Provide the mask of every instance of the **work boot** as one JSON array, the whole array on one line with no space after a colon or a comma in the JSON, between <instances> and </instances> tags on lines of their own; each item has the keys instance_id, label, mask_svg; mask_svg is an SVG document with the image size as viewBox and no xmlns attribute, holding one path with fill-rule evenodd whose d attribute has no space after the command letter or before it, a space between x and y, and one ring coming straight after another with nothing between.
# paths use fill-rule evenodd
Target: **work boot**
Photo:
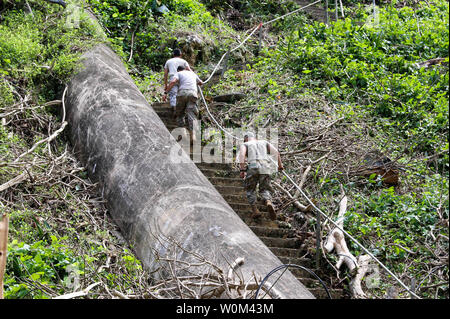
<instances>
[{"instance_id":1,"label":"work boot","mask_svg":"<svg viewBox=\"0 0 450 319\"><path fill-rule=\"evenodd\" d=\"M270 200L266 200L266 204L269 214L269 216L271 220L276 220L276 213L273 205L271 201Z\"/></svg>"},{"instance_id":2,"label":"work boot","mask_svg":"<svg viewBox=\"0 0 450 319\"><path fill-rule=\"evenodd\" d=\"M251 208L252 206L252 213L251 218L256 219L262 216L261 212L258 209L256 205L252 205Z\"/></svg>"}]
</instances>

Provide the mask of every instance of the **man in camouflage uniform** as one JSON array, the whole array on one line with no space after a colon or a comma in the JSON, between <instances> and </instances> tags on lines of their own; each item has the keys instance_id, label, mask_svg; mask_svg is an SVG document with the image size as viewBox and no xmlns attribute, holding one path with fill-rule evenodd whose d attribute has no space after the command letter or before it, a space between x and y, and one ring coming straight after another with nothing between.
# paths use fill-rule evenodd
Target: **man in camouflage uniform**
<instances>
[{"instance_id":1,"label":"man in camouflage uniform","mask_svg":"<svg viewBox=\"0 0 450 319\"><path fill-rule=\"evenodd\" d=\"M238 158L240 166L240 175L244 180L244 186L248 201L252 208L252 213L251 217L256 219L261 216L261 214L256 205L257 200L256 191L257 186L259 185L259 193L268 209L269 215L272 220L276 220L276 215L274 207L272 203L271 190L271 175L274 171L274 166L269 156L272 155L277 156L278 166L278 171L284 170L280 155L277 149L267 141L263 140L257 140L252 132L247 132L244 137L244 142L241 146ZM246 165L246 159L247 161L247 168Z\"/></svg>"}]
</instances>

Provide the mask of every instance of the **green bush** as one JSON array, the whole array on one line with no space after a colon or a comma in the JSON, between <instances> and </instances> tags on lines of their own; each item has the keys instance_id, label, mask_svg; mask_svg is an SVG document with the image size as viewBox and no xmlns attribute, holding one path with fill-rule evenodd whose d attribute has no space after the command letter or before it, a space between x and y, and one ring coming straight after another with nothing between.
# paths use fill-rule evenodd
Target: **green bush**
<instances>
[{"instance_id":1,"label":"green bush","mask_svg":"<svg viewBox=\"0 0 450 319\"><path fill-rule=\"evenodd\" d=\"M343 227L366 247L371 247L371 252L386 263L389 268L396 273L404 273L407 267L409 267L408 273L420 279L424 267L440 260L433 252L441 246L448 250L448 240L444 240L448 235L448 229L440 223L437 210L441 209L442 218L447 220L449 215L448 190L448 180L442 180L440 176L431 176L422 187L424 191L420 195L413 193L400 195L396 193L393 187L382 190L370 196L356 195L348 212ZM355 243L349 242L350 250L364 254ZM413 261L414 256L420 256L424 261L424 266ZM448 272L448 268L442 270ZM445 236L438 240L441 235Z\"/></svg>"},{"instance_id":2,"label":"green bush","mask_svg":"<svg viewBox=\"0 0 450 319\"><path fill-rule=\"evenodd\" d=\"M130 63L131 67L141 73L149 74L148 70L161 70L166 60L172 55L172 51L179 45L177 35L181 33L195 33L205 37L211 47L210 52L219 51L225 42L218 39L225 39L233 31L221 21L212 16L198 0L170 0L162 1L158 3L166 5L170 11L162 14L154 10L153 1L131 1L111 0L105 1L89 0L90 4L101 23L108 32L111 40L116 46L121 48L123 59L128 61L133 53ZM231 41L227 39L225 43Z\"/></svg>"},{"instance_id":3,"label":"green bush","mask_svg":"<svg viewBox=\"0 0 450 319\"><path fill-rule=\"evenodd\" d=\"M45 10L33 7L33 15L24 13L22 5L18 3L8 11L2 12L3 21L0 27L0 74L8 79L15 79L16 84L25 89L31 89L45 101L53 99L76 70L78 60L82 52L102 40L96 34L93 27L84 13L80 17L80 26L76 28L69 28L66 24L66 17L71 13L67 11L61 11L60 6L44 5ZM49 14L56 17L52 19L48 19Z\"/></svg>"},{"instance_id":4,"label":"green bush","mask_svg":"<svg viewBox=\"0 0 450 319\"><path fill-rule=\"evenodd\" d=\"M52 235L50 244L47 246L45 241L38 241L31 244L14 240L8 245L8 260L6 272L5 289L5 298L9 299L22 298L32 298L36 299L44 298L46 299L48 295L45 290L35 289L41 285L47 287L53 290L62 292L64 287L64 281L70 274L67 267L71 265L77 267L79 260L75 253L71 251L56 237Z\"/></svg>"},{"instance_id":5,"label":"green bush","mask_svg":"<svg viewBox=\"0 0 450 319\"><path fill-rule=\"evenodd\" d=\"M423 4L414 11L409 7L397 8L390 6L380 10L380 25L361 24L369 18L364 12L362 22L349 18L335 22L328 28L323 24L316 23L312 25L301 24L286 37L286 44L268 52L270 59L266 59L263 63L281 64L285 70L294 72L301 81L320 91L332 100L364 105L373 117L390 119L384 130L393 130L403 138L410 138L413 150L421 152L429 152L443 147L441 135L448 133L448 66L440 66L428 68L419 68L416 64L433 58L448 56L449 38L448 21L449 7L447 1L440 1L430 6ZM418 32L418 24L422 25Z\"/></svg>"}]
</instances>

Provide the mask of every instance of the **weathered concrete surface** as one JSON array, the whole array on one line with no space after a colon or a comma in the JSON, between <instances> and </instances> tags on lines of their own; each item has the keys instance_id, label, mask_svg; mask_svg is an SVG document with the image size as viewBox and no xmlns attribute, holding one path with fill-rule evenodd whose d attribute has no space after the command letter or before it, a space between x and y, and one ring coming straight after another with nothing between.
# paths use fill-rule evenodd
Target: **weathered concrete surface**
<instances>
[{"instance_id":1,"label":"weathered concrete surface","mask_svg":"<svg viewBox=\"0 0 450 319\"><path fill-rule=\"evenodd\" d=\"M148 269L153 270L157 265L154 259L153 248L164 254L164 248L154 237L158 231L177 240L188 250L198 253L220 265L225 271L229 263L242 256L246 261L240 269L246 281L252 278L252 271L262 277L281 263L273 254L236 214L185 153L181 153L188 163L174 164L171 152L177 144L160 119L147 102L127 73L120 59L106 45L100 45L84 55L84 67L72 80L69 86L66 103L71 138L79 157L86 166L92 179L99 183L111 214L139 258ZM291 273L286 272L275 286L284 298L315 298ZM179 259L189 258L189 254L181 253Z\"/></svg>"}]
</instances>

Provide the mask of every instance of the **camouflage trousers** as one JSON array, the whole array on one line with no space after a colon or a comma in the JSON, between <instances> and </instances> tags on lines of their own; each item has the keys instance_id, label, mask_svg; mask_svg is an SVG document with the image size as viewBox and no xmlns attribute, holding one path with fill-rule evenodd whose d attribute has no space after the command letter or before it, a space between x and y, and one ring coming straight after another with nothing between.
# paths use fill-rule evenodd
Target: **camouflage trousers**
<instances>
[{"instance_id":1,"label":"camouflage trousers","mask_svg":"<svg viewBox=\"0 0 450 319\"><path fill-rule=\"evenodd\" d=\"M272 188L271 187L271 176L267 174L260 174L258 169L248 169L246 176L244 180L244 186L249 204L252 205L256 204L257 198L256 189L259 184L259 193L261 197L265 200L272 200L271 192Z\"/></svg>"},{"instance_id":2,"label":"camouflage trousers","mask_svg":"<svg viewBox=\"0 0 450 319\"><path fill-rule=\"evenodd\" d=\"M175 109L177 101L178 87L177 85L176 85L172 87L172 88L168 93L170 106Z\"/></svg>"},{"instance_id":3,"label":"camouflage trousers","mask_svg":"<svg viewBox=\"0 0 450 319\"><path fill-rule=\"evenodd\" d=\"M189 131L193 131L194 121L198 120L197 119L196 114L198 114L197 105L197 98L193 96L188 95L184 96L177 96L177 101L175 113L178 127L183 127L188 126Z\"/></svg>"}]
</instances>

